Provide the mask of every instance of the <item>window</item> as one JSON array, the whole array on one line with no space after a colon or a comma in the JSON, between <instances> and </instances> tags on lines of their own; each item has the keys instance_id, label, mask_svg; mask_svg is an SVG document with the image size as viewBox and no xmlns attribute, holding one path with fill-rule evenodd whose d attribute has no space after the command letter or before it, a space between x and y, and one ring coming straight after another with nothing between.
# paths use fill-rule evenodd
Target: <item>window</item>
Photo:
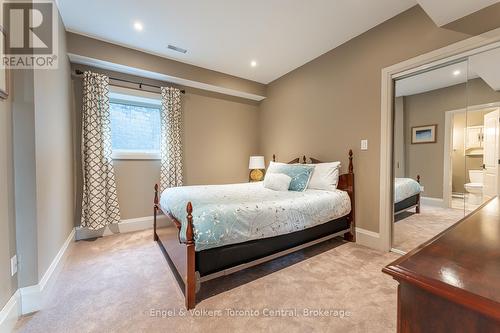
<instances>
[{"instance_id":1,"label":"window","mask_svg":"<svg viewBox=\"0 0 500 333\"><path fill-rule=\"evenodd\" d=\"M146 103L130 96L131 98L121 95L119 99L111 93L110 95L111 136L112 146L112 155L113 159L159 159L161 122L160 121L160 107L159 103Z\"/></svg>"}]
</instances>

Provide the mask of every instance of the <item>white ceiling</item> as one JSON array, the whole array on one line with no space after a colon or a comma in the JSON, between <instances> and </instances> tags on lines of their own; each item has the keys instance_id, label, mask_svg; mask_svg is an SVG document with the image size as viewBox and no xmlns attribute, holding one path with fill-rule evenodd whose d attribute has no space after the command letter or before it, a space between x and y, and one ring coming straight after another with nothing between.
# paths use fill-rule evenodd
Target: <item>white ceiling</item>
<instances>
[{"instance_id":1,"label":"white ceiling","mask_svg":"<svg viewBox=\"0 0 500 333\"><path fill-rule=\"evenodd\" d=\"M442 25L478 10L500 0L299 0L184 0L180 1L170 0L56 0L67 30L183 62L263 83L268 83L409 8L419 3L437 24ZM186 55L167 49L168 43L188 50ZM142 32L134 31L133 26L136 21L140 21L144 28ZM254 59L259 64L254 68L249 65Z\"/></svg>"},{"instance_id":2,"label":"white ceiling","mask_svg":"<svg viewBox=\"0 0 500 333\"><path fill-rule=\"evenodd\" d=\"M438 26L442 26L468 15L493 4L499 2L499 0L417 0L420 5Z\"/></svg>"},{"instance_id":3,"label":"white ceiling","mask_svg":"<svg viewBox=\"0 0 500 333\"><path fill-rule=\"evenodd\" d=\"M402 79L396 81L396 91L395 93L396 97L413 95L430 91L466 82L467 81L468 69L467 61L439 68L419 74ZM454 71L460 71L460 75L454 75Z\"/></svg>"},{"instance_id":4,"label":"white ceiling","mask_svg":"<svg viewBox=\"0 0 500 333\"><path fill-rule=\"evenodd\" d=\"M195 65L263 83L268 83L405 10L415 5L415 0L252 0L181 0L144 0L140 1L108 0L59 0L58 4L66 28L71 31ZM185 55L166 48L169 43L188 50ZM136 20L141 21L144 27L142 32L134 31L133 24ZM256 60L259 65L253 69L250 65L251 60Z\"/></svg>"},{"instance_id":5,"label":"white ceiling","mask_svg":"<svg viewBox=\"0 0 500 333\"><path fill-rule=\"evenodd\" d=\"M447 87L466 82L471 79L480 78L484 80L493 90L500 91L500 48L491 50L470 56L467 61L462 62L434 69L429 71L405 78L396 81L396 97L412 95ZM459 71L460 75L454 75L454 71Z\"/></svg>"}]
</instances>

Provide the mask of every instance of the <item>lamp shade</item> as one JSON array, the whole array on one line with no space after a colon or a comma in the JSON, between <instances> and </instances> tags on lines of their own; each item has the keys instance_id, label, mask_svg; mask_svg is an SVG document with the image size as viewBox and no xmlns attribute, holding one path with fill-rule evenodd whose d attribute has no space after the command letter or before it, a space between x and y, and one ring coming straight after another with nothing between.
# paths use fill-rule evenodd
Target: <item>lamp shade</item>
<instances>
[{"instance_id":1,"label":"lamp shade","mask_svg":"<svg viewBox=\"0 0 500 333\"><path fill-rule=\"evenodd\" d=\"M264 156L251 156L249 162L249 168L250 170L259 169L265 169L265 163Z\"/></svg>"}]
</instances>

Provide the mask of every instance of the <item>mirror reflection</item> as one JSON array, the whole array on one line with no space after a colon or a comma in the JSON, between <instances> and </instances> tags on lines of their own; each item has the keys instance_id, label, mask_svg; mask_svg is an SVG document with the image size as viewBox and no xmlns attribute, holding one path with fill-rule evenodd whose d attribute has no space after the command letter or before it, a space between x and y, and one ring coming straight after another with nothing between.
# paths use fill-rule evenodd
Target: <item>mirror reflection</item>
<instances>
[{"instance_id":1,"label":"mirror reflection","mask_svg":"<svg viewBox=\"0 0 500 333\"><path fill-rule=\"evenodd\" d=\"M394 104L394 148L393 152L394 168L394 203L393 248L405 252L410 251L460 220L464 215L465 206L464 191L464 182L460 184L460 180L465 181L464 138L463 130L466 124L467 100L467 85L468 65L467 60L442 66L396 81L396 90Z\"/></svg>"},{"instance_id":2,"label":"mirror reflection","mask_svg":"<svg viewBox=\"0 0 500 333\"><path fill-rule=\"evenodd\" d=\"M393 119L393 129L394 221L392 231L392 248L401 252L408 252L452 225L497 194L498 188L500 94L500 48L472 55L463 60L443 65L396 80Z\"/></svg>"},{"instance_id":3,"label":"mirror reflection","mask_svg":"<svg viewBox=\"0 0 500 333\"><path fill-rule=\"evenodd\" d=\"M499 160L498 155L499 143L500 71L500 49L495 49L470 56L468 60L468 72L467 93L468 105L466 114L465 133L465 148L464 153L466 173L464 183L465 212L472 211L491 198L497 195L498 187L498 166Z\"/></svg>"}]
</instances>

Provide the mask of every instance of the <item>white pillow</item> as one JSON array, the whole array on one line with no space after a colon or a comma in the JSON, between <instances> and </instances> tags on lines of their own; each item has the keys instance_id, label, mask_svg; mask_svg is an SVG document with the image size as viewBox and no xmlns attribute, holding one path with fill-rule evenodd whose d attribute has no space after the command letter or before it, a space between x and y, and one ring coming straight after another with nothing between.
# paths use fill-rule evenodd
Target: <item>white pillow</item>
<instances>
[{"instance_id":1,"label":"white pillow","mask_svg":"<svg viewBox=\"0 0 500 333\"><path fill-rule=\"evenodd\" d=\"M337 162L322 163L314 164L307 164L310 165L315 166L313 173L308 185L307 189L315 189L331 191L335 190L337 187L341 163L337 161Z\"/></svg>"},{"instance_id":2,"label":"white pillow","mask_svg":"<svg viewBox=\"0 0 500 333\"><path fill-rule=\"evenodd\" d=\"M285 174L279 173L267 173L264 179L264 187L272 190L279 191L288 191L292 178Z\"/></svg>"},{"instance_id":3,"label":"white pillow","mask_svg":"<svg viewBox=\"0 0 500 333\"><path fill-rule=\"evenodd\" d=\"M266 172L266 175L270 173L276 173L276 169L280 166L284 165L288 165L286 163L276 162L271 161L269 164L268 168Z\"/></svg>"}]
</instances>

